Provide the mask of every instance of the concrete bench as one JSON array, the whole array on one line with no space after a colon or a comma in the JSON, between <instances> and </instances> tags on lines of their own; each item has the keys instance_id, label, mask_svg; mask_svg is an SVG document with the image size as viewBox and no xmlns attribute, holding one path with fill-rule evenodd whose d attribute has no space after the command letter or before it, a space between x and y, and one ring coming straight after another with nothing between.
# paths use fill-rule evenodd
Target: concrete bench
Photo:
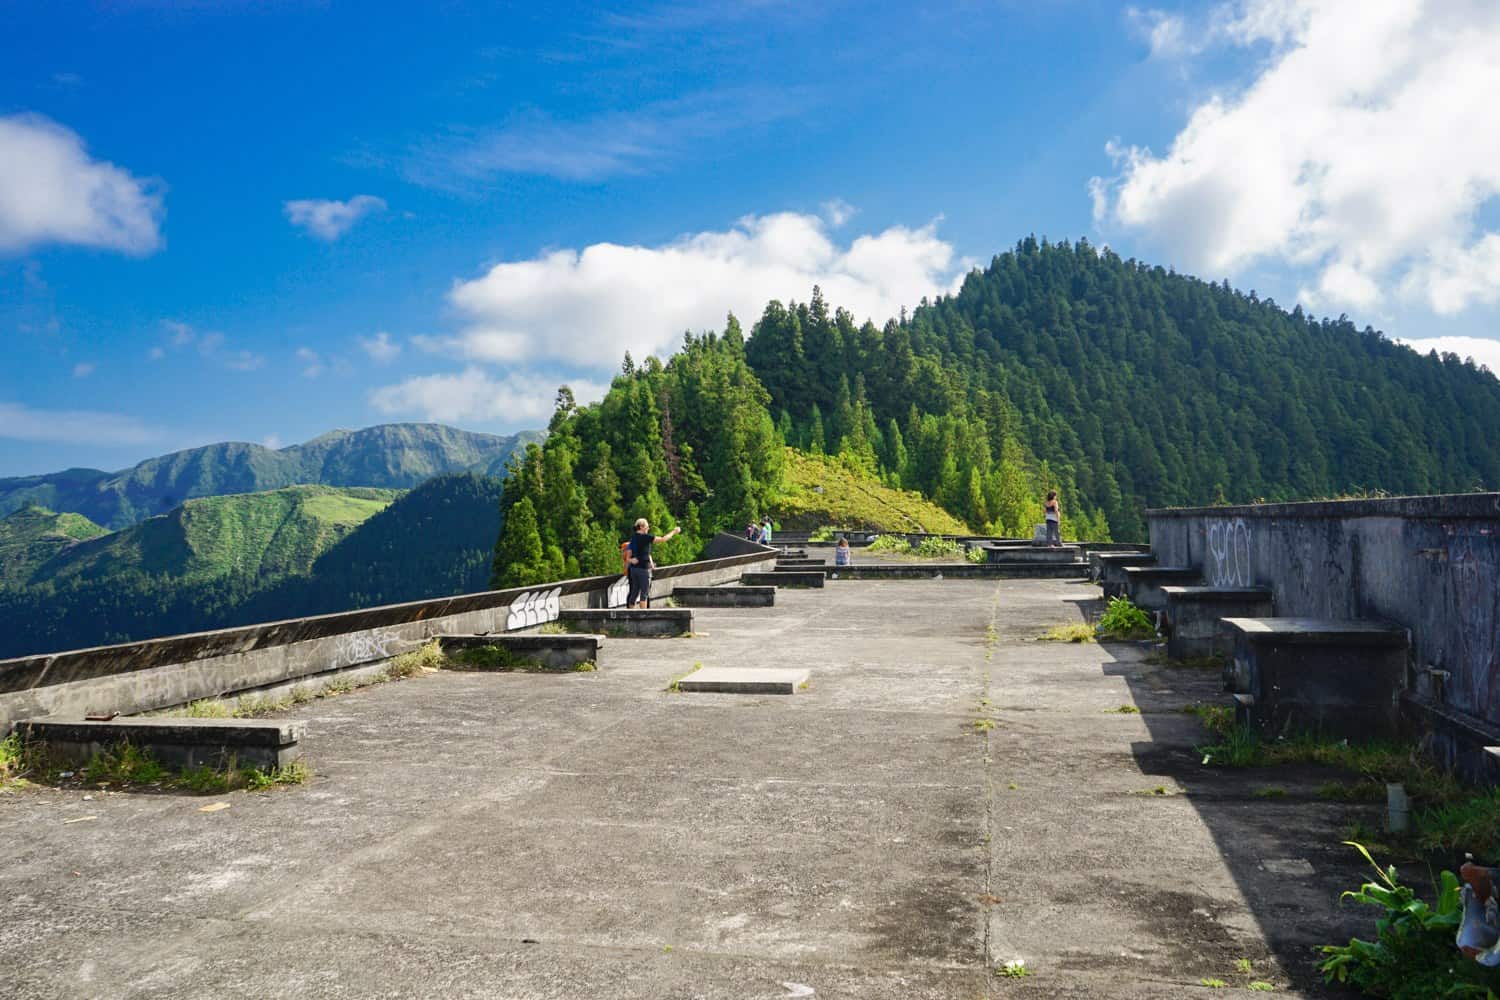
<instances>
[{"instance_id":1,"label":"concrete bench","mask_svg":"<svg viewBox=\"0 0 1500 1000\"><path fill-rule=\"evenodd\" d=\"M990 544L982 546L988 563L1079 563L1082 557L1082 551L1077 545L1063 545L1055 547L1039 546L1028 543L1019 544Z\"/></svg>"},{"instance_id":2,"label":"concrete bench","mask_svg":"<svg viewBox=\"0 0 1500 1000\"><path fill-rule=\"evenodd\" d=\"M689 633L692 629L692 612L685 608L618 609L577 609L560 611L558 620L568 631L598 633L610 636L637 637L675 636Z\"/></svg>"},{"instance_id":3,"label":"concrete bench","mask_svg":"<svg viewBox=\"0 0 1500 1000\"><path fill-rule=\"evenodd\" d=\"M793 559L779 558L775 564L775 569L815 569L825 567L829 562L825 559L815 559L811 558L799 559Z\"/></svg>"},{"instance_id":4,"label":"concrete bench","mask_svg":"<svg viewBox=\"0 0 1500 1000\"><path fill-rule=\"evenodd\" d=\"M1407 658L1407 636L1403 629L1380 622L1299 618L1229 618L1222 622L1232 645L1232 658L1225 672L1226 687L1235 695L1238 718L1267 737L1311 730L1327 736L1357 739L1395 735L1399 726L1400 696Z\"/></svg>"},{"instance_id":5,"label":"concrete bench","mask_svg":"<svg viewBox=\"0 0 1500 1000\"><path fill-rule=\"evenodd\" d=\"M1230 648L1221 623L1224 618L1268 618L1274 614L1272 591L1264 588L1237 588L1169 585L1160 588L1167 598L1166 615L1169 631L1167 654L1172 659L1186 659L1229 654Z\"/></svg>"},{"instance_id":6,"label":"concrete bench","mask_svg":"<svg viewBox=\"0 0 1500 1000\"><path fill-rule=\"evenodd\" d=\"M1124 596L1126 579L1123 570L1127 567L1142 567L1153 566L1157 563L1155 557L1148 553L1089 552L1088 561L1093 579L1101 584L1106 598Z\"/></svg>"},{"instance_id":7,"label":"concrete bench","mask_svg":"<svg viewBox=\"0 0 1500 1000\"><path fill-rule=\"evenodd\" d=\"M846 567L830 566L826 571L830 579L864 580L885 579L927 579L931 580L988 578L1003 579L1082 579L1085 574L1084 563L1034 563L1016 562L1000 564L991 563L879 563L869 562Z\"/></svg>"},{"instance_id":8,"label":"concrete bench","mask_svg":"<svg viewBox=\"0 0 1500 1000\"><path fill-rule=\"evenodd\" d=\"M593 634L522 634L518 635L491 634L487 635L449 635L437 637L442 652L462 662L462 651L473 649L500 649L520 663L547 670L572 671L581 663L598 664L604 636Z\"/></svg>"},{"instance_id":9,"label":"concrete bench","mask_svg":"<svg viewBox=\"0 0 1500 1000\"><path fill-rule=\"evenodd\" d=\"M74 717L50 716L18 722L18 729L23 739L44 742L52 762L82 764L99 753L125 742L150 752L154 759L169 767L181 769L203 765L220 769L232 761L235 765L271 769L285 766L299 758L306 729L305 722L282 720L145 717L122 717L109 720L87 720Z\"/></svg>"},{"instance_id":10,"label":"concrete bench","mask_svg":"<svg viewBox=\"0 0 1500 1000\"><path fill-rule=\"evenodd\" d=\"M690 608L699 607L769 607L774 606L776 588L772 586L722 586L718 587L675 587L670 596L681 605Z\"/></svg>"},{"instance_id":11,"label":"concrete bench","mask_svg":"<svg viewBox=\"0 0 1500 1000\"><path fill-rule=\"evenodd\" d=\"M809 680L808 669L784 668L746 668L702 667L674 683L676 690L683 692L707 692L749 694L793 694Z\"/></svg>"},{"instance_id":12,"label":"concrete bench","mask_svg":"<svg viewBox=\"0 0 1500 1000\"><path fill-rule=\"evenodd\" d=\"M1161 587L1169 585L1192 585L1200 582L1201 570L1189 567L1126 566L1121 571L1125 577L1124 594L1137 606L1150 611L1166 611L1166 596Z\"/></svg>"},{"instance_id":13,"label":"concrete bench","mask_svg":"<svg viewBox=\"0 0 1500 1000\"><path fill-rule=\"evenodd\" d=\"M807 553L805 549L782 549L778 555L778 559L784 560L787 559L803 559L807 558Z\"/></svg>"},{"instance_id":14,"label":"concrete bench","mask_svg":"<svg viewBox=\"0 0 1500 1000\"><path fill-rule=\"evenodd\" d=\"M780 571L747 573L741 576L741 584L749 586L824 588L826 577L824 571L804 570L802 571Z\"/></svg>"}]
</instances>

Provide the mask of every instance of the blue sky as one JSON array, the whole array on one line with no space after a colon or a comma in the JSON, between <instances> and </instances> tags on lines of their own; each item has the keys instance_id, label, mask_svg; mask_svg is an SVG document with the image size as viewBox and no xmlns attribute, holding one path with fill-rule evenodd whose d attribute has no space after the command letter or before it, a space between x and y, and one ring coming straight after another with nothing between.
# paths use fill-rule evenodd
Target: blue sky
<instances>
[{"instance_id":1,"label":"blue sky","mask_svg":"<svg viewBox=\"0 0 1500 1000\"><path fill-rule=\"evenodd\" d=\"M1356 19L1342 0L1262 0L1155 8L1084 2L887 5L758 2L621 6L244 2L0 3L0 339L0 476L83 465L114 469L163 451L224 439L290 444L334 428L424 418L495 432L543 425L559 381L596 394L624 352L668 351L683 329L717 325L731 308L750 326L767 297L805 298L816 280L835 302L880 321L1029 234L1091 241L1379 328L1499 364L1500 248L1500 128L1481 95L1500 91L1489 57L1500 43L1500 14L1479 0L1371 0ZM1348 50L1385 53L1379 72L1337 57Z\"/></svg>"}]
</instances>

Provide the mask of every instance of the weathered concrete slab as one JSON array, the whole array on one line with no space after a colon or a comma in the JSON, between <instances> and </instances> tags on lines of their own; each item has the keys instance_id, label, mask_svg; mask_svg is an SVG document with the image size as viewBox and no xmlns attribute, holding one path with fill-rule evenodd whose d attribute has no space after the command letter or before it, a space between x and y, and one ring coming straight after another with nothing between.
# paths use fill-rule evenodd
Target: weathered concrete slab
<instances>
[{"instance_id":1,"label":"weathered concrete slab","mask_svg":"<svg viewBox=\"0 0 1500 1000\"><path fill-rule=\"evenodd\" d=\"M444 653L460 656L463 650L488 647L502 649L517 659L531 662L542 669L570 671L585 663L598 665L605 637L597 634L497 634L493 635L451 635L439 637L440 646Z\"/></svg>"},{"instance_id":2,"label":"weathered concrete slab","mask_svg":"<svg viewBox=\"0 0 1500 1000\"><path fill-rule=\"evenodd\" d=\"M995 563L967 563L867 562L862 559L856 565L847 567L830 566L826 571L830 579L868 580L897 579L919 580L1004 579L1083 579L1086 574L1085 564L1079 562L1073 563L1023 562L999 564Z\"/></svg>"},{"instance_id":3,"label":"weathered concrete slab","mask_svg":"<svg viewBox=\"0 0 1500 1000\"><path fill-rule=\"evenodd\" d=\"M1123 596L1125 579L1123 569L1128 566L1149 566L1157 564L1155 557L1149 552L1124 551L1120 552L1106 550L1098 551L1090 550L1087 557L1092 577L1104 587L1106 597Z\"/></svg>"},{"instance_id":4,"label":"weathered concrete slab","mask_svg":"<svg viewBox=\"0 0 1500 1000\"><path fill-rule=\"evenodd\" d=\"M1082 549L1075 545L1046 546L1027 543L1018 544L988 544L981 546L985 553L987 562L1000 564L1015 563L1064 563L1073 564L1081 562L1083 554Z\"/></svg>"},{"instance_id":5,"label":"weathered concrete slab","mask_svg":"<svg viewBox=\"0 0 1500 1000\"><path fill-rule=\"evenodd\" d=\"M692 611L685 608L628 609L609 609L565 610L560 613L558 621L566 628L576 632L592 632L608 636L639 637L672 636L685 634L692 631Z\"/></svg>"},{"instance_id":6,"label":"weathered concrete slab","mask_svg":"<svg viewBox=\"0 0 1500 1000\"><path fill-rule=\"evenodd\" d=\"M772 607L775 603L776 588L768 586L725 586L721 587L675 587L671 596L680 605L691 608L720 607Z\"/></svg>"},{"instance_id":7,"label":"weathered concrete slab","mask_svg":"<svg viewBox=\"0 0 1500 1000\"><path fill-rule=\"evenodd\" d=\"M676 681L677 689L684 692L711 692L745 694L793 694L809 680L810 671L806 669L788 668L758 668L704 667Z\"/></svg>"},{"instance_id":8,"label":"weathered concrete slab","mask_svg":"<svg viewBox=\"0 0 1500 1000\"><path fill-rule=\"evenodd\" d=\"M18 729L23 739L44 742L53 761L81 763L124 741L151 752L158 761L176 769L204 765L219 767L232 759L240 765L267 768L286 766L301 756L307 725L301 721L202 718L122 717L106 721L59 717L45 717L21 722Z\"/></svg>"},{"instance_id":9,"label":"weathered concrete slab","mask_svg":"<svg viewBox=\"0 0 1500 1000\"><path fill-rule=\"evenodd\" d=\"M1266 735L1279 736L1301 731L1358 739L1395 735L1399 728L1401 697L1406 664L1407 640L1405 631L1380 622L1299 618L1226 618L1222 624L1232 642L1233 660L1226 669L1226 685L1235 695L1239 719Z\"/></svg>"},{"instance_id":10,"label":"weathered concrete slab","mask_svg":"<svg viewBox=\"0 0 1500 1000\"><path fill-rule=\"evenodd\" d=\"M1229 654L1231 643L1222 625L1223 619L1230 617L1268 617L1274 613L1273 594L1267 588L1246 588L1166 585L1160 588L1167 598L1166 616L1169 630L1167 655L1176 660Z\"/></svg>"},{"instance_id":11,"label":"weathered concrete slab","mask_svg":"<svg viewBox=\"0 0 1500 1000\"><path fill-rule=\"evenodd\" d=\"M1161 587L1168 585L1193 585L1201 582L1201 571L1193 567L1127 566L1120 569L1124 579L1124 594L1137 606L1153 611L1166 611L1166 596Z\"/></svg>"},{"instance_id":12,"label":"weathered concrete slab","mask_svg":"<svg viewBox=\"0 0 1500 1000\"><path fill-rule=\"evenodd\" d=\"M741 583L746 586L761 586L811 588L819 589L824 588L826 577L823 571L774 571L769 573L764 572L742 574Z\"/></svg>"}]
</instances>

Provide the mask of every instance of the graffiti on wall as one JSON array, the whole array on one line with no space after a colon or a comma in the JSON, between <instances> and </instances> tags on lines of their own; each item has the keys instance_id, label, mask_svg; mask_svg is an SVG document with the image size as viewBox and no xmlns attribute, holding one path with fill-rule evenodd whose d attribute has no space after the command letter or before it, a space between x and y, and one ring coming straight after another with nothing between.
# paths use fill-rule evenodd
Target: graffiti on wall
<instances>
[{"instance_id":1,"label":"graffiti on wall","mask_svg":"<svg viewBox=\"0 0 1500 1000\"><path fill-rule=\"evenodd\" d=\"M1251 563L1250 529L1243 517L1230 520L1211 521L1207 526L1207 541L1208 557L1206 561L1205 573L1210 584L1225 587L1248 587L1253 585L1253 573Z\"/></svg>"},{"instance_id":2,"label":"graffiti on wall","mask_svg":"<svg viewBox=\"0 0 1500 1000\"><path fill-rule=\"evenodd\" d=\"M510 606L507 617L506 630L514 630L533 626L558 619L559 614L561 587L545 590L530 591L517 598Z\"/></svg>"},{"instance_id":3,"label":"graffiti on wall","mask_svg":"<svg viewBox=\"0 0 1500 1000\"><path fill-rule=\"evenodd\" d=\"M390 651L399 639L385 630L376 629L346 633L338 636L335 644L333 665L335 668L382 660L394 654Z\"/></svg>"}]
</instances>

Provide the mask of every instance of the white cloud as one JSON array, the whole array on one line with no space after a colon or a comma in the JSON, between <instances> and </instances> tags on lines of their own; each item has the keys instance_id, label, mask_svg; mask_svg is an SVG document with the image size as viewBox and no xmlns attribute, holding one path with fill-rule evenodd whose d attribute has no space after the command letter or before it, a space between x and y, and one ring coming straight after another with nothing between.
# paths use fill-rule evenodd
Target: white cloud
<instances>
[{"instance_id":1,"label":"white cloud","mask_svg":"<svg viewBox=\"0 0 1500 1000\"><path fill-rule=\"evenodd\" d=\"M1486 367L1500 378L1500 340L1479 337L1457 336L1447 336L1434 338L1416 339L1392 338L1423 354L1436 350L1439 354L1452 353L1464 359L1472 358L1475 363Z\"/></svg>"},{"instance_id":2,"label":"white cloud","mask_svg":"<svg viewBox=\"0 0 1500 1000\"><path fill-rule=\"evenodd\" d=\"M840 198L835 198L825 202L820 206L822 215L832 227L837 228L841 227L851 219L857 212L857 208Z\"/></svg>"},{"instance_id":3,"label":"white cloud","mask_svg":"<svg viewBox=\"0 0 1500 1000\"><path fill-rule=\"evenodd\" d=\"M1140 147L1107 146L1121 168L1118 176L1090 184L1099 224L1144 232L1192 268L1218 275L1264 261L1286 263L1311 275L1302 296L1312 304L1380 305L1394 288L1402 298L1445 314L1500 298L1500 234L1480 232L1481 209L1500 194L1500 128L1494 128L1494 95L1500 92L1500 5L1487 0L1246 0L1233 7L1220 7L1197 42L1270 48L1255 78L1241 91L1209 96L1199 104L1164 156Z\"/></svg>"},{"instance_id":4,"label":"white cloud","mask_svg":"<svg viewBox=\"0 0 1500 1000\"><path fill-rule=\"evenodd\" d=\"M161 325L169 336L167 344L153 347L147 354L152 361L164 359L169 348L175 351L193 345L201 357L231 370L246 372L256 370L263 366L265 357L248 350L225 350L228 342L223 333L216 331L199 331L190 324L174 320L164 320Z\"/></svg>"},{"instance_id":5,"label":"white cloud","mask_svg":"<svg viewBox=\"0 0 1500 1000\"><path fill-rule=\"evenodd\" d=\"M1203 43L1193 36L1183 18L1160 10L1129 7L1125 13L1126 19L1132 30L1148 42L1152 56L1159 58L1174 58L1200 51Z\"/></svg>"},{"instance_id":6,"label":"white cloud","mask_svg":"<svg viewBox=\"0 0 1500 1000\"><path fill-rule=\"evenodd\" d=\"M324 372L324 365L318 353L306 347L299 347L295 353L296 358L303 364L302 375L308 378L316 378Z\"/></svg>"},{"instance_id":7,"label":"white cloud","mask_svg":"<svg viewBox=\"0 0 1500 1000\"><path fill-rule=\"evenodd\" d=\"M284 210L288 219L293 225L303 227L314 236L325 241L336 241L366 215L385 210L388 205L382 198L360 194L346 201L309 199L305 200L290 200L284 203Z\"/></svg>"},{"instance_id":8,"label":"white cloud","mask_svg":"<svg viewBox=\"0 0 1500 1000\"><path fill-rule=\"evenodd\" d=\"M401 346L391 340L390 335L384 331L379 331L372 337L357 337L360 346L372 360L379 364L386 364L394 360L401 352Z\"/></svg>"},{"instance_id":9,"label":"white cloud","mask_svg":"<svg viewBox=\"0 0 1500 1000\"><path fill-rule=\"evenodd\" d=\"M114 164L90 158L80 135L40 115L24 114L0 118L0 253L16 253L47 244L66 244L122 251L134 255L146 255L159 247L163 187L159 182L137 178Z\"/></svg>"},{"instance_id":10,"label":"white cloud","mask_svg":"<svg viewBox=\"0 0 1500 1000\"><path fill-rule=\"evenodd\" d=\"M80 379L85 378L93 374L96 369L96 365L91 362L79 362L72 368L72 377Z\"/></svg>"},{"instance_id":11,"label":"white cloud","mask_svg":"<svg viewBox=\"0 0 1500 1000\"><path fill-rule=\"evenodd\" d=\"M161 439L161 431L146 425L134 417L113 413L77 410L52 410L32 408L24 404L0 402L0 438L44 443L106 445L132 445L149 443Z\"/></svg>"},{"instance_id":12,"label":"white cloud","mask_svg":"<svg viewBox=\"0 0 1500 1000\"><path fill-rule=\"evenodd\" d=\"M495 378L475 365L470 365L459 373L417 376L396 384L375 389L370 396L370 403L386 415L417 415L427 420L448 423L467 421L501 421L512 426L545 424L552 414L557 386L565 383L571 386L579 403L584 404L601 399L608 385L588 380L551 380L532 374L515 371Z\"/></svg>"},{"instance_id":13,"label":"white cloud","mask_svg":"<svg viewBox=\"0 0 1500 1000\"><path fill-rule=\"evenodd\" d=\"M282 446L282 441L278 434L272 433L265 436L260 443L265 447L274 450L279 450Z\"/></svg>"},{"instance_id":14,"label":"white cloud","mask_svg":"<svg viewBox=\"0 0 1500 1000\"><path fill-rule=\"evenodd\" d=\"M468 323L457 337L412 339L418 346L475 361L507 363L556 360L602 372L613 369L627 349L638 359L650 354L664 355L679 344L683 332L722 328L726 313L733 310L748 330L770 299L805 301L816 283L829 302L880 324L924 297L953 290L964 273L949 244L936 236L936 222L916 229L897 226L855 238L846 248L833 242L822 217L784 213L743 218L728 231L692 234L657 248L598 243L579 251L562 249L527 260L498 264L482 277L456 283L449 298Z\"/></svg>"},{"instance_id":15,"label":"white cloud","mask_svg":"<svg viewBox=\"0 0 1500 1000\"><path fill-rule=\"evenodd\" d=\"M223 356L222 361L225 367L236 371L247 372L256 370L262 367L265 361L264 357L247 350L239 350Z\"/></svg>"}]
</instances>

